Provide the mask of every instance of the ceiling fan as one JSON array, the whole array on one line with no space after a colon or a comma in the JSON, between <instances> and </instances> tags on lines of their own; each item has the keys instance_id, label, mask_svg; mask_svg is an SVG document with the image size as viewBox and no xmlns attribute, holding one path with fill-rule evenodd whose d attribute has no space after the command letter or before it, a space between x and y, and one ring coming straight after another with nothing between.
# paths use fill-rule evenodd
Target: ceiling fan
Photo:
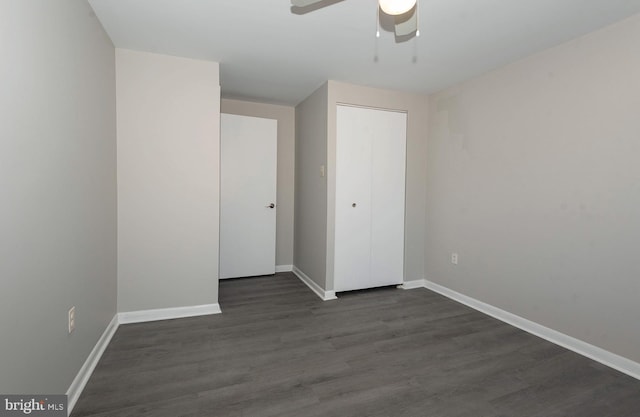
<instances>
[{"instance_id":1,"label":"ceiling fan","mask_svg":"<svg viewBox=\"0 0 640 417\"><path fill-rule=\"evenodd\" d=\"M393 19L394 30L396 38L410 38L414 36L418 37L420 35L418 27L418 10L417 0L379 0L379 10L385 15ZM291 0L292 7L303 9L308 8L313 9L330 5L342 0ZM379 38L379 29L376 34Z\"/></svg>"}]
</instances>

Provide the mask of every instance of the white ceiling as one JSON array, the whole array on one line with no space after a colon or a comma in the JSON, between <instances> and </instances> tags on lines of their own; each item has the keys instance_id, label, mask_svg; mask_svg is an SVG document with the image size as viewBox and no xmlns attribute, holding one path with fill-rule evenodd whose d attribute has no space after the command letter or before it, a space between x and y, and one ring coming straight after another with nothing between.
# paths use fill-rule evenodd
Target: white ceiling
<instances>
[{"instance_id":1,"label":"white ceiling","mask_svg":"<svg viewBox=\"0 0 640 417\"><path fill-rule=\"evenodd\" d=\"M420 38L396 44L393 33L383 30L380 39L375 38L377 0L347 0L335 3L305 14L293 13L289 0L89 0L101 22L117 47L220 62L222 96L296 105L328 79L399 90L429 93L465 80L640 12L640 0L419 0Z\"/></svg>"}]
</instances>

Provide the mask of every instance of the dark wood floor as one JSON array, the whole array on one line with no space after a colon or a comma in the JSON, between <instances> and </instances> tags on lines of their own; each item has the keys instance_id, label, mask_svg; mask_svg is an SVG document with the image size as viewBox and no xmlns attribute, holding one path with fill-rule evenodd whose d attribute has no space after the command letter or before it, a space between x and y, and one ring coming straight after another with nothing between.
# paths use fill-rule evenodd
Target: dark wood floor
<instances>
[{"instance_id":1,"label":"dark wood floor","mask_svg":"<svg viewBox=\"0 0 640 417\"><path fill-rule=\"evenodd\" d=\"M322 302L289 272L278 276L224 281L220 284L221 315L120 326L75 408L73 416L127 417L234 416L341 416L443 416L470 417L512 416L640 417L640 382L424 289L411 290L385 289L344 294L336 301Z\"/></svg>"}]
</instances>

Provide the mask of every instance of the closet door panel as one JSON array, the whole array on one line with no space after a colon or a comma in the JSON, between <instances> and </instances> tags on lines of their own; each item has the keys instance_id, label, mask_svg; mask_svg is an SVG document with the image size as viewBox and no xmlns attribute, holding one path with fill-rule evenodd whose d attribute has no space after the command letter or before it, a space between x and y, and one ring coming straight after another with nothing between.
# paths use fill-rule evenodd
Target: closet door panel
<instances>
[{"instance_id":1,"label":"closet door panel","mask_svg":"<svg viewBox=\"0 0 640 417\"><path fill-rule=\"evenodd\" d=\"M371 172L372 150L370 136L372 132L366 121L366 114L362 114L357 108L339 106L337 114L336 181L335 251L334 264L334 286L336 291L344 291L367 287L371 273Z\"/></svg>"},{"instance_id":2,"label":"closet door panel","mask_svg":"<svg viewBox=\"0 0 640 417\"><path fill-rule=\"evenodd\" d=\"M371 181L372 185L371 214L371 286L381 286L403 283L404 249L405 187L406 143L406 113L387 111L376 111L376 128L373 136Z\"/></svg>"}]
</instances>

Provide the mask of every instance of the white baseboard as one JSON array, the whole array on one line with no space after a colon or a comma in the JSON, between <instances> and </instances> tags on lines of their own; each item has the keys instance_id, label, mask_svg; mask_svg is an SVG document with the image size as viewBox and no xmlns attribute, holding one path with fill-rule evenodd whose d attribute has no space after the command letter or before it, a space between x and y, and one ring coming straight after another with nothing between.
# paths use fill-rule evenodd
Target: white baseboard
<instances>
[{"instance_id":1,"label":"white baseboard","mask_svg":"<svg viewBox=\"0 0 640 417\"><path fill-rule=\"evenodd\" d=\"M424 279L424 287L442 295L525 331L591 359L640 380L640 363L636 362L603 349L544 326L462 294Z\"/></svg>"},{"instance_id":2,"label":"white baseboard","mask_svg":"<svg viewBox=\"0 0 640 417\"><path fill-rule=\"evenodd\" d=\"M69 387L66 394L68 397L68 415L70 415L80 396L95 368L116 331L119 325L118 314L116 314L111 321L99 339Z\"/></svg>"},{"instance_id":3,"label":"white baseboard","mask_svg":"<svg viewBox=\"0 0 640 417\"><path fill-rule=\"evenodd\" d=\"M419 279L421 280L404 281L402 284L398 285L398 288L406 290L409 290L419 288L424 288L425 286L425 280L423 279Z\"/></svg>"},{"instance_id":4,"label":"white baseboard","mask_svg":"<svg viewBox=\"0 0 640 417\"><path fill-rule=\"evenodd\" d=\"M206 315L218 314L222 312L219 305L218 303L212 304L193 306L169 308L136 311L128 312L122 312L118 314L118 319L120 324L126 324L182 318Z\"/></svg>"},{"instance_id":5,"label":"white baseboard","mask_svg":"<svg viewBox=\"0 0 640 417\"><path fill-rule=\"evenodd\" d=\"M291 265L276 265L275 270L276 273L283 272L290 272L293 270L293 266Z\"/></svg>"},{"instance_id":6,"label":"white baseboard","mask_svg":"<svg viewBox=\"0 0 640 417\"><path fill-rule=\"evenodd\" d=\"M294 265L292 268L293 273L304 283L317 295L324 301L334 300L337 299L335 291L326 291L317 284L309 277L303 272Z\"/></svg>"},{"instance_id":7,"label":"white baseboard","mask_svg":"<svg viewBox=\"0 0 640 417\"><path fill-rule=\"evenodd\" d=\"M172 319L222 313L218 303L206 305L138 311L117 313L107 327L89 355L82 367L74 379L67 391L68 401L68 414L70 415L95 368L120 324L138 323L151 321Z\"/></svg>"}]
</instances>

